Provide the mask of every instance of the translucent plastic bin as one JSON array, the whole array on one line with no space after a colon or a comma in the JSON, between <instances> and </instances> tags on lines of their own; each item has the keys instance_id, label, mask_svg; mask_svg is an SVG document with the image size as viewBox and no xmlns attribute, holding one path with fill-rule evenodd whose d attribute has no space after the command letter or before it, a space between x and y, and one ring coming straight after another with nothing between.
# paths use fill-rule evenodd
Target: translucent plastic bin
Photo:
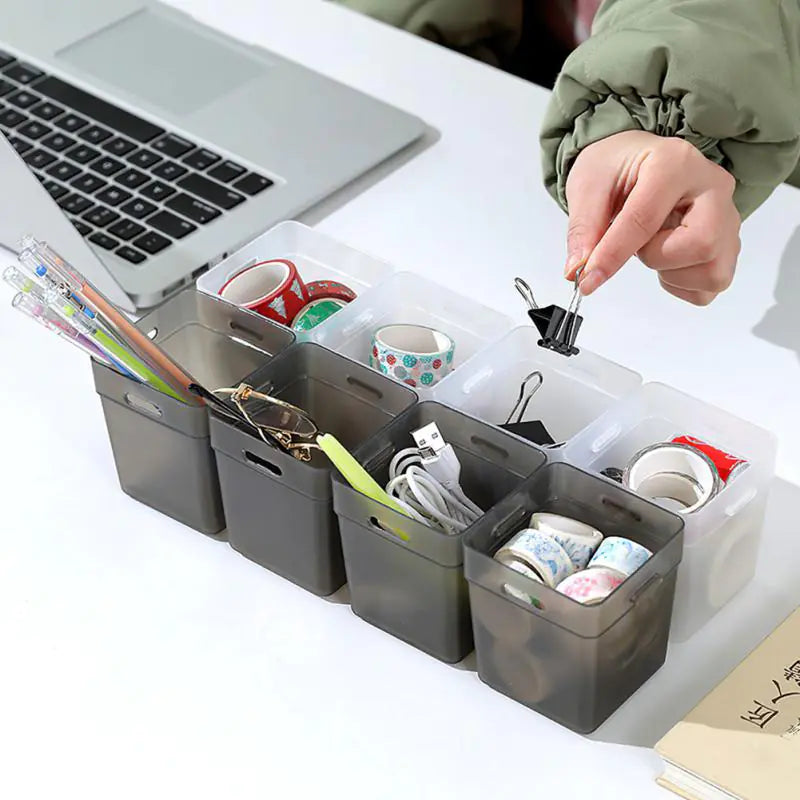
<instances>
[{"instance_id":1,"label":"translucent plastic bin","mask_svg":"<svg viewBox=\"0 0 800 800\"><path fill-rule=\"evenodd\" d=\"M96 390L100 396L121 488L135 499L208 535L218 534L225 526L216 462L210 445L208 412L205 406L189 405L161 393L98 363L92 362ZM197 381L211 390L236 383L295 341L291 332L260 317L189 288L143 318L137 325Z\"/></svg>"},{"instance_id":2,"label":"translucent plastic bin","mask_svg":"<svg viewBox=\"0 0 800 800\"><path fill-rule=\"evenodd\" d=\"M339 518L353 612L365 620L447 663L458 662L474 648L467 589L463 573L463 533L451 536L409 518L353 490L338 476L334 476L334 505ZM396 451L413 445L411 432L431 422L436 422L444 439L452 445L462 466L460 482L467 496L486 511L545 463L545 456L539 449L451 409L428 401L404 413L357 451L356 456L382 487L387 482L389 462ZM392 530L406 537L405 541Z\"/></svg>"},{"instance_id":3,"label":"translucent plastic bin","mask_svg":"<svg viewBox=\"0 0 800 800\"><path fill-rule=\"evenodd\" d=\"M414 273L398 272L311 332L312 340L356 361L369 365L373 333L382 326L393 324L412 324L428 326L448 334L455 343L454 371L482 349L503 336L513 325L511 318ZM415 389L422 399L431 399L431 390L417 385Z\"/></svg>"},{"instance_id":4,"label":"translucent plastic bin","mask_svg":"<svg viewBox=\"0 0 800 800\"><path fill-rule=\"evenodd\" d=\"M246 557L318 595L330 595L346 582L339 531L333 508L330 461L320 452L314 454L311 462L302 462L262 441L250 428L238 425L211 412L211 439L216 453L230 545ZM269 382L272 394L306 410L323 432L333 434L351 452L418 400L412 390L309 342L294 346L245 381L257 390Z\"/></svg>"},{"instance_id":5,"label":"translucent plastic bin","mask_svg":"<svg viewBox=\"0 0 800 800\"><path fill-rule=\"evenodd\" d=\"M653 383L645 385L632 396L611 409L570 443L562 454L568 462L595 472L611 466L623 468L636 453L647 446L687 434L750 462L746 469L733 476L723 490L705 506L685 517L685 549L678 580L672 636L675 641L684 641L696 632L752 579L756 566L769 487L775 470L776 441L772 434L719 409L662 384Z\"/></svg>"},{"instance_id":6,"label":"translucent plastic bin","mask_svg":"<svg viewBox=\"0 0 800 800\"><path fill-rule=\"evenodd\" d=\"M465 536L465 574L469 584L479 676L487 685L579 733L592 732L663 665L666 655L677 570L681 557L683 520L673 514L614 485L560 462L541 469L481 520ZM653 552L653 556L598 605L584 605L499 563L492 556L521 528L535 511L555 512L580 520L602 531L607 536L623 536L639 542ZM526 596L536 598L536 605L519 598Z\"/></svg>"},{"instance_id":7,"label":"translucent plastic bin","mask_svg":"<svg viewBox=\"0 0 800 800\"><path fill-rule=\"evenodd\" d=\"M260 261L281 258L292 261L306 284L315 281L329 279L345 284L359 296L372 287L380 283L394 272L394 268L387 263L366 254L295 221L284 221L239 249L200 277L196 285L198 290L215 296L228 280L242 270ZM328 320L319 326L327 325ZM304 334L297 338L303 340Z\"/></svg>"},{"instance_id":8,"label":"translucent plastic bin","mask_svg":"<svg viewBox=\"0 0 800 800\"><path fill-rule=\"evenodd\" d=\"M543 382L530 401L524 419L541 421L556 443L566 442L605 412L614 401L634 391L642 384L641 375L583 349L579 355L568 358L538 346L539 334L532 325L516 328L473 358L459 370L443 380L433 390L434 399L494 425L505 423L518 400L522 381L536 370L542 374Z\"/></svg>"}]
</instances>

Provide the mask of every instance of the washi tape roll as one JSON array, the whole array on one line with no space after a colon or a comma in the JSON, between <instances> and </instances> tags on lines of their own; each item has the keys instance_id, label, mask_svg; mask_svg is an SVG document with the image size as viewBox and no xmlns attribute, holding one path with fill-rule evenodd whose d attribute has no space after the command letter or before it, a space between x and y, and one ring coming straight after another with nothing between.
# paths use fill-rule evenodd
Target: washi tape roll
<instances>
[{"instance_id":1,"label":"washi tape roll","mask_svg":"<svg viewBox=\"0 0 800 800\"><path fill-rule=\"evenodd\" d=\"M311 300L324 299L334 299L339 300L345 303L349 303L357 297L356 293L347 286L339 282L328 280L310 282L307 286L309 296Z\"/></svg>"},{"instance_id":2,"label":"washi tape roll","mask_svg":"<svg viewBox=\"0 0 800 800\"><path fill-rule=\"evenodd\" d=\"M639 495L665 504L665 500L677 513L688 514L697 511L709 502L720 491L722 484L716 466L707 454L687 444L669 443L659 443L646 448L635 455L623 473L623 484Z\"/></svg>"},{"instance_id":3,"label":"washi tape roll","mask_svg":"<svg viewBox=\"0 0 800 800\"><path fill-rule=\"evenodd\" d=\"M602 533L588 524L557 514L542 512L537 512L532 515L530 522L530 528L541 531L553 537L566 551L577 570L581 570L585 568L594 553L604 538Z\"/></svg>"},{"instance_id":4,"label":"washi tape roll","mask_svg":"<svg viewBox=\"0 0 800 800\"><path fill-rule=\"evenodd\" d=\"M673 438L672 443L688 445L705 454L711 459L715 466L723 483L727 483L734 476L748 466L748 462L744 459L725 452L697 438L687 435Z\"/></svg>"},{"instance_id":5,"label":"washi tape roll","mask_svg":"<svg viewBox=\"0 0 800 800\"><path fill-rule=\"evenodd\" d=\"M405 324L392 324L379 329L374 333L370 354L370 365L384 374L399 380L415 388L419 387L430 388L436 384L452 371L455 351L455 342L446 333L423 325Z\"/></svg>"},{"instance_id":6,"label":"washi tape roll","mask_svg":"<svg viewBox=\"0 0 800 800\"><path fill-rule=\"evenodd\" d=\"M621 537L607 537L600 545L597 551L589 562L588 568L606 568L615 572L624 578L629 577L652 556L651 551L639 544L629 539Z\"/></svg>"},{"instance_id":7,"label":"washi tape roll","mask_svg":"<svg viewBox=\"0 0 800 800\"><path fill-rule=\"evenodd\" d=\"M229 302L260 314L283 325L289 326L303 307L310 301L308 291L293 262L282 258L257 263L233 275L219 290L219 295Z\"/></svg>"},{"instance_id":8,"label":"washi tape roll","mask_svg":"<svg viewBox=\"0 0 800 800\"><path fill-rule=\"evenodd\" d=\"M313 329L342 309L347 304L343 301L334 299L318 299L313 300L300 311L292 323L292 329L298 332L305 332Z\"/></svg>"},{"instance_id":9,"label":"washi tape roll","mask_svg":"<svg viewBox=\"0 0 800 800\"><path fill-rule=\"evenodd\" d=\"M585 605L593 605L601 602L613 592L625 580L620 574L612 570L600 567L584 570L573 574L558 585L557 591Z\"/></svg>"},{"instance_id":10,"label":"washi tape roll","mask_svg":"<svg viewBox=\"0 0 800 800\"><path fill-rule=\"evenodd\" d=\"M517 534L496 553L495 558L505 564L515 559L526 565L540 576L543 583L553 588L575 571L574 566L569 556L561 545L550 536L538 530L526 529Z\"/></svg>"}]
</instances>

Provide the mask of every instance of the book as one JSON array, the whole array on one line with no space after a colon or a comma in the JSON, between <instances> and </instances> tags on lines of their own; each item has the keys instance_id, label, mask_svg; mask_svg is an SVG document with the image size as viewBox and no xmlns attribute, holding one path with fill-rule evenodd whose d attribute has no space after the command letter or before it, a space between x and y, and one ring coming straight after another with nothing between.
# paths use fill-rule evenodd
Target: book
<instances>
[{"instance_id":1,"label":"book","mask_svg":"<svg viewBox=\"0 0 800 800\"><path fill-rule=\"evenodd\" d=\"M657 782L687 800L790 800L800 797L800 609L797 609L656 745L656 751L664 760L665 770Z\"/></svg>"}]
</instances>

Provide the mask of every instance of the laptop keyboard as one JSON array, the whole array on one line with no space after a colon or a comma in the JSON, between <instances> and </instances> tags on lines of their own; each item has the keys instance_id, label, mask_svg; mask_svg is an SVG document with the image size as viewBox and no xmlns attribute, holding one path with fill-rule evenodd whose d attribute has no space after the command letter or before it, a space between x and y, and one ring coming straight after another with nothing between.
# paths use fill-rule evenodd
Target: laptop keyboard
<instances>
[{"instance_id":1,"label":"laptop keyboard","mask_svg":"<svg viewBox=\"0 0 800 800\"><path fill-rule=\"evenodd\" d=\"M0 129L57 203L65 211L80 234L94 244L137 266L274 185L271 180L211 151L0 51Z\"/></svg>"}]
</instances>

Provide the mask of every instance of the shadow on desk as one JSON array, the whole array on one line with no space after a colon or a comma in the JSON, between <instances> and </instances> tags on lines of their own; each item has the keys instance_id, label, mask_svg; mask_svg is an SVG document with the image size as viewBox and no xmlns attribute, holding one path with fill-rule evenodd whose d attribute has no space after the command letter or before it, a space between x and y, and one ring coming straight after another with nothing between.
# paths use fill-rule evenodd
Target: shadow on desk
<instances>
[{"instance_id":1,"label":"shadow on desk","mask_svg":"<svg viewBox=\"0 0 800 800\"><path fill-rule=\"evenodd\" d=\"M686 642L670 646L667 661L659 671L602 726L588 738L604 742L651 747L672 727L676 724L710 691L763 639L800 604L800 583L795 572L800 561L800 539L796 528L797 510L800 506L800 487L777 479L771 489L760 555L760 572L749 586L716 615L705 627Z\"/></svg>"},{"instance_id":2,"label":"shadow on desk","mask_svg":"<svg viewBox=\"0 0 800 800\"><path fill-rule=\"evenodd\" d=\"M312 227L388 176L402 167L438 142L441 138L441 132L427 125L421 138L374 168L364 175L356 179L319 203L298 216L299 221Z\"/></svg>"},{"instance_id":3,"label":"shadow on desk","mask_svg":"<svg viewBox=\"0 0 800 800\"><path fill-rule=\"evenodd\" d=\"M798 321L797 303L800 298L800 227L798 227L789 240L782 256L777 283L774 291L775 305L768 309L763 319L754 327L753 332L755 336L780 347L794 351L800 361L800 325Z\"/></svg>"}]
</instances>

